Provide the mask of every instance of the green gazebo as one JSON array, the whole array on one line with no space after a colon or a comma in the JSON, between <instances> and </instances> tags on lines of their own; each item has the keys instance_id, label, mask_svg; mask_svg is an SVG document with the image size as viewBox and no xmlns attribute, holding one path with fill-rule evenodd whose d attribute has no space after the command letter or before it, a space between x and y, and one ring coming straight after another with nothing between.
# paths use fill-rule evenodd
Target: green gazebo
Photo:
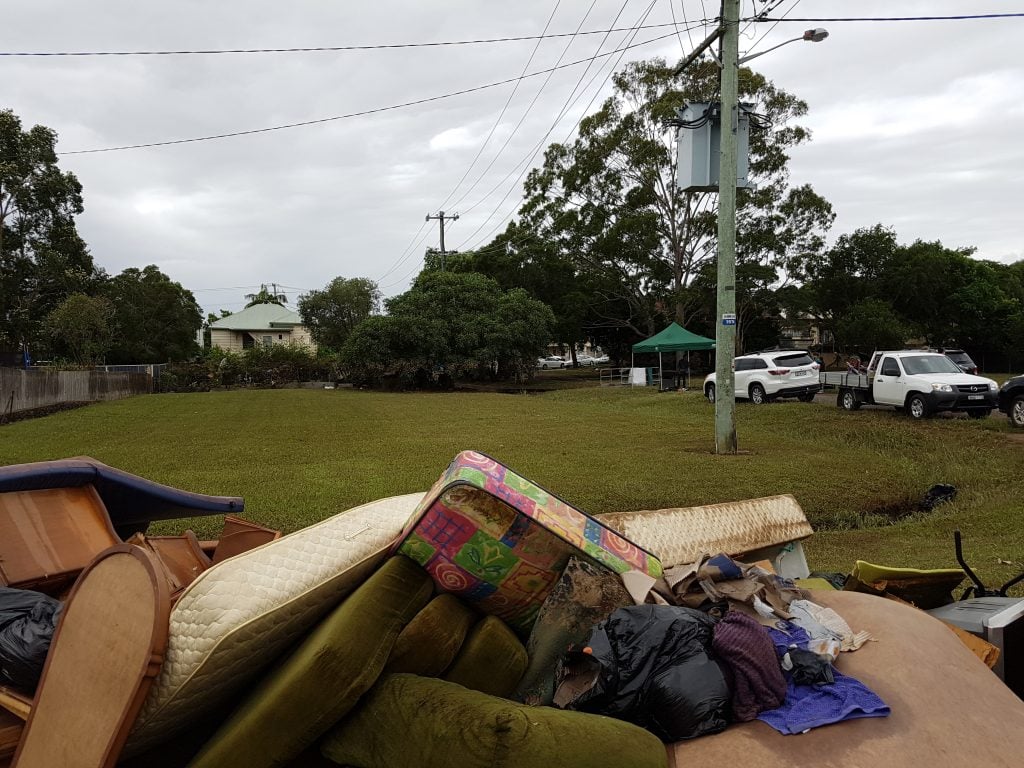
<instances>
[{"instance_id":1,"label":"green gazebo","mask_svg":"<svg viewBox=\"0 0 1024 768\"><path fill-rule=\"evenodd\" d=\"M708 350L715 348L715 341L691 332L674 322L663 330L651 337L632 346L631 365L632 369L633 357L638 353L658 353L659 359L659 370L662 370L662 353L683 351ZM687 354L687 369L689 369L689 354Z\"/></svg>"}]
</instances>

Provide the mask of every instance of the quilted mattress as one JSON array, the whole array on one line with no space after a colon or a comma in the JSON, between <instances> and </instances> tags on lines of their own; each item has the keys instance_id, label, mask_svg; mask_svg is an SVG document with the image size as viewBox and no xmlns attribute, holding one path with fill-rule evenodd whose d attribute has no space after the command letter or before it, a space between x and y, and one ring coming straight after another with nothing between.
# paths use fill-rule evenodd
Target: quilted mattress
<instances>
[{"instance_id":1,"label":"quilted mattress","mask_svg":"<svg viewBox=\"0 0 1024 768\"><path fill-rule=\"evenodd\" d=\"M795 498L789 494L769 497L694 507L604 514L599 517L600 521L642 547L657 554L666 568L693 562L703 554L725 553L736 555L807 538L813 534L813 530Z\"/></svg>"},{"instance_id":2,"label":"quilted mattress","mask_svg":"<svg viewBox=\"0 0 1024 768\"><path fill-rule=\"evenodd\" d=\"M164 665L144 704L128 742L125 754L133 754L166 740L228 699L363 581L383 560L424 494L418 493L376 501L353 509L222 562L202 573L181 595L170 616L170 636Z\"/></svg>"}]
</instances>

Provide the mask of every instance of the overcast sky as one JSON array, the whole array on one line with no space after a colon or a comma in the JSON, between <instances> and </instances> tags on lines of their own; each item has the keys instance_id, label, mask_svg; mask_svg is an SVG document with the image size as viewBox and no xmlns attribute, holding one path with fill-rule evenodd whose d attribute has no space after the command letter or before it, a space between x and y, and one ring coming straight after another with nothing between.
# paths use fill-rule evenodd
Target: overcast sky
<instances>
[{"instance_id":1,"label":"overcast sky","mask_svg":"<svg viewBox=\"0 0 1024 768\"><path fill-rule=\"evenodd\" d=\"M538 162L540 147L567 138L580 115L599 105L615 55L523 81L499 121L513 84L377 114L245 136L159 147L61 156L62 167L75 173L84 186L85 211L77 224L98 265L112 273L153 263L193 292L207 311L241 309L245 294L275 281L291 299L338 276L378 279L386 296L403 291L418 270L425 246L437 245L437 224L423 219L441 207L462 217L448 228L447 247L466 248L485 243L513 214L521 198L521 171ZM946 246L976 246L979 257L1010 262L1024 257L1024 141L1024 57L1019 48L1024 18L972 21L754 24L746 28L740 50L758 52L818 25L831 34L822 44L795 43L756 59L759 71L809 102L813 141L792 153L792 181L811 184L831 201L838 215L832 236L879 222L894 226L901 241L940 239ZM716 0L656 0L644 24L691 23L692 31L674 35L672 27L544 40L527 68L536 41L362 51L186 56L0 58L0 108L12 108L26 127L39 123L58 130L62 152L200 137L320 119L418 100L508 79L672 33L670 37L627 50L620 62L659 55L676 60L707 34L700 21L718 11ZM548 33L601 30L638 24L651 4L643 0L561 0L549 0L339 1L189 0L161 3L124 0L6 2L0 23L0 51L85 51L307 47L409 43L539 35L555 9ZM809 17L974 14L1022 11L1024 3L993 0L785 0L773 16ZM756 5L744 0L744 16Z\"/></svg>"}]
</instances>

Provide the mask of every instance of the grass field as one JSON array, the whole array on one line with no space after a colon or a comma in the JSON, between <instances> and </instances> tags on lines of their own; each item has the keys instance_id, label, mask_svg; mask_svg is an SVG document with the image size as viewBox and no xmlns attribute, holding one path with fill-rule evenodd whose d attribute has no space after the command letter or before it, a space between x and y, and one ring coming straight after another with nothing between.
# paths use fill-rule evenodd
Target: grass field
<instances>
[{"instance_id":1,"label":"grass field","mask_svg":"<svg viewBox=\"0 0 1024 768\"><path fill-rule=\"evenodd\" d=\"M741 456L713 456L713 409L697 392L669 393L592 386L524 395L491 393L389 394L345 390L264 390L158 395L102 404L0 427L0 465L85 455L155 480L194 491L245 496L247 517L289 532L356 504L381 497L427 489L458 451L469 448L486 452L591 513L658 508L793 493L819 531L807 544L813 568L848 571L858 558L892 565L930 567L953 566L952 530L961 527L970 563L989 581L1001 582L1024 566L1024 441L1002 417L976 422L961 418L915 423L886 409L847 413L826 404L777 403L765 407L737 406ZM956 484L960 494L954 503L891 524L885 514L912 505L936 482ZM202 536L217 533L211 520L196 520L191 525Z\"/></svg>"}]
</instances>

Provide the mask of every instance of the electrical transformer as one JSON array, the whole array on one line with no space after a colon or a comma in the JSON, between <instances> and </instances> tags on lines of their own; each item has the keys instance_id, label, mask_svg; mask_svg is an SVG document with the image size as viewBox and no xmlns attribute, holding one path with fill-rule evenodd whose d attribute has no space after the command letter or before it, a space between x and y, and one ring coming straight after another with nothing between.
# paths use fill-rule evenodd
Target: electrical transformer
<instances>
[{"instance_id":1,"label":"electrical transformer","mask_svg":"<svg viewBox=\"0 0 1024 768\"><path fill-rule=\"evenodd\" d=\"M693 102L679 110L677 124L677 184L684 191L718 191L720 170L721 108L719 103L705 103ZM754 105L741 103L738 110L736 187L741 188L750 188L754 185L748 180L749 160L749 115Z\"/></svg>"}]
</instances>

